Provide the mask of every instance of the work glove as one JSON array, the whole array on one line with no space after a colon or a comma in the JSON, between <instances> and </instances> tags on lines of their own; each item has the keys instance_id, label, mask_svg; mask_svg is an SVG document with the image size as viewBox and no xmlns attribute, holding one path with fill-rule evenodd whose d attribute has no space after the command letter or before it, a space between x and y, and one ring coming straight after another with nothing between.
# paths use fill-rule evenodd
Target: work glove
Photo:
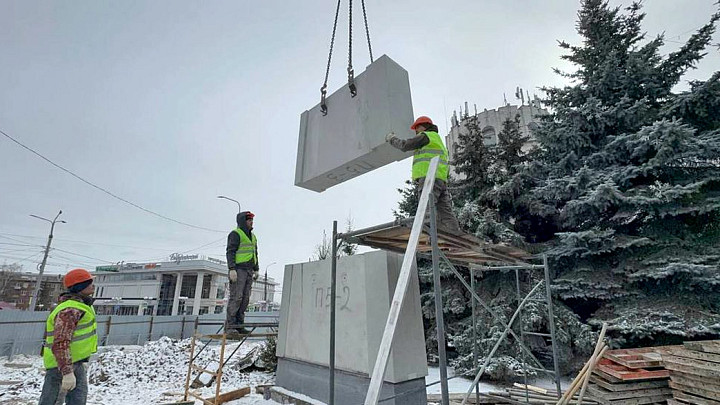
<instances>
[{"instance_id":1,"label":"work glove","mask_svg":"<svg viewBox=\"0 0 720 405\"><path fill-rule=\"evenodd\" d=\"M76 386L76 380L75 376L73 372L71 372L71 373L63 375L61 385L61 391L68 392L73 390Z\"/></svg>"},{"instance_id":2,"label":"work glove","mask_svg":"<svg viewBox=\"0 0 720 405\"><path fill-rule=\"evenodd\" d=\"M395 134L393 132L386 134L385 141L387 142L391 142L392 139L396 138Z\"/></svg>"},{"instance_id":3,"label":"work glove","mask_svg":"<svg viewBox=\"0 0 720 405\"><path fill-rule=\"evenodd\" d=\"M229 271L229 280L232 282L236 282L237 280L237 271L233 269Z\"/></svg>"},{"instance_id":4,"label":"work glove","mask_svg":"<svg viewBox=\"0 0 720 405\"><path fill-rule=\"evenodd\" d=\"M253 280L256 281L259 277L259 271L255 270L254 272L253 270Z\"/></svg>"}]
</instances>

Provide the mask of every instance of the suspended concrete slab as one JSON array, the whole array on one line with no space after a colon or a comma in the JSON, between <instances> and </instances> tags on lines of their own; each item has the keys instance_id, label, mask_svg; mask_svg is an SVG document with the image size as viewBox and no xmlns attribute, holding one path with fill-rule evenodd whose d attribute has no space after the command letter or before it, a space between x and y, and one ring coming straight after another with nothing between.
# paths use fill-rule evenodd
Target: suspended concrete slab
<instances>
[{"instance_id":1,"label":"suspended concrete slab","mask_svg":"<svg viewBox=\"0 0 720 405\"><path fill-rule=\"evenodd\" d=\"M409 128L414 120L408 72L387 56L383 55L367 67L365 71L355 78L357 95L352 98L347 84L326 98L327 115L322 115L320 104L301 114L295 182L296 186L319 192L393 162L401 160L412 154L399 151L385 142L386 135L392 132L404 140L415 135Z\"/></svg>"}]
</instances>

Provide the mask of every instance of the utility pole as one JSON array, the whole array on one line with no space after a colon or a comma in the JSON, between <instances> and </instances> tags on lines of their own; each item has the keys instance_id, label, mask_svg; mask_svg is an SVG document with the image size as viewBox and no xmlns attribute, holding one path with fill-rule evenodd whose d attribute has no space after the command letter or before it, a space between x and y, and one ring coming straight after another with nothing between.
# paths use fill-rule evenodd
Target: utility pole
<instances>
[{"instance_id":1,"label":"utility pole","mask_svg":"<svg viewBox=\"0 0 720 405\"><path fill-rule=\"evenodd\" d=\"M266 308L266 311L268 306L267 299L267 271L269 267L277 263L275 262L273 262L266 266L264 277L264 300Z\"/></svg>"},{"instance_id":2,"label":"utility pole","mask_svg":"<svg viewBox=\"0 0 720 405\"><path fill-rule=\"evenodd\" d=\"M40 265L39 272L36 283L31 300L29 304L29 311L34 312L37 305L39 294L41 288L42 278L47 260L53 236L54 227L56 222L65 223L67 222L63 220L57 221L58 217L63 213L61 209L56 216L52 221L50 220L36 215L30 214L30 216L39 219L46 221L51 223L51 227L50 232L45 250L43 259Z\"/></svg>"}]
</instances>

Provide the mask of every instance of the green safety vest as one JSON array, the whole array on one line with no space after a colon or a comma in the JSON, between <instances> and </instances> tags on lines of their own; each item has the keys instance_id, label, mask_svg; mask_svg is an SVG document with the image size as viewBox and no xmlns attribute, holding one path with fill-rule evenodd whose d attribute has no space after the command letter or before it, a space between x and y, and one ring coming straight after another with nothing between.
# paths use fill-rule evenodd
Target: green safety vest
<instances>
[{"instance_id":1,"label":"green safety vest","mask_svg":"<svg viewBox=\"0 0 720 405\"><path fill-rule=\"evenodd\" d=\"M75 308L83 311L84 315L79 321L76 328L70 345L71 357L73 363L89 358L94 353L97 351L97 328L95 312L93 307L77 301L70 299L59 304L49 315L46 322L46 333L45 342L43 348L43 358L45 369L55 368L58 366L57 361L51 350L54 339L54 327L56 316L63 310L67 308Z\"/></svg>"},{"instance_id":2,"label":"green safety vest","mask_svg":"<svg viewBox=\"0 0 720 405\"><path fill-rule=\"evenodd\" d=\"M429 167L431 159L440 155L440 159L436 174L436 178L445 181L448 179L448 152L443 141L437 132L427 131L423 133L429 138L430 142L422 148L416 150L413 157L412 174L412 179L415 180L426 177Z\"/></svg>"},{"instance_id":3,"label":"green safety vest","mask_svg":"<svg viewBox=\"0 0 720 405\"><path fill-rule=\"evenodd\" d=\"M240 243L236 252L235 259L236 264L251 262L254 264L258 264L258 260L256 252L257 250L257 241L256 236L252 233L252 241L241 228L236 228L235 231L240 237Z\"/></svg>"}]
</instances>

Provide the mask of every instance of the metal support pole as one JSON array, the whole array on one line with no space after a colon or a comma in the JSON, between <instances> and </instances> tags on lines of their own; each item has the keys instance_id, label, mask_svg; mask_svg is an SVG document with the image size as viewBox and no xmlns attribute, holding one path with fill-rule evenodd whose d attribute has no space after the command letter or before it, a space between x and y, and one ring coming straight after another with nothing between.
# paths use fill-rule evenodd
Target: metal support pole
<instances>
[{"instance_id":1,"label":"metal support pole","mask_svg":"<svg viewBox=\"0 0 720 405\"><path fill-rule=\"evenodd\" d=\"M553 361L555 381L556 385L558 398L561 398L561 390L559 368L557 352L557 347L555 326L550 278L547 256L543 254L543 260L546 290L548 313L553 354Z\"/></svg>"},{"instance_id":2,"label":"metal support pole","mask_svg":"<svg viewBox=\"0 0 720 405\"><path fill-rule=\"evenodd\" d=\"M439 367L441 383L442 405L449 405L449 396L447 378L447 370L446 347L442 295L442 291L439 267L439 249L437 232L436 213L434 198L430 198L430 222L432 251L433 280L435 303L435 308L439 363Z\"/></svg>"},{"instance_id":3,"label":"metal support pole","mask_svg":"<svg viewBox=\"0 0 720 405\"><path fill-rule=\"evenodd\" d=\"M473 368L477 374L478 360L477 332L477 321L476 300L471 296L472 311L473 343ZM470 267L471 287L474 292L476 290L475 283L475 270ZM479 386L476 386L476 399L475 403L478 404L480 403L479 396Z\"/></svg>"},{"instance_id":4,"label":"metal support pole","mask_svg":"<svg viewBox=\"0 0 720 405\"><path fill-rule=\"evenodd\" d=\"M330 308L330 331L329 376L329 405L334 405L335 381L335 343L336 321L336 284L337 262L337 221L333 221L332 247L331 256L331 274L330 287L331 291Z\"/></svg>"},{"instance_id":5,"label":"metal support pole","mask_svg":"<svg viewBox=\"0 0 720 405\"><path fill-rule=\"evenodd\" d=\"M523 351L522 356L523 373L525 388L525 396L526 402L529 402L529 393L527 377L527 362L525 353ZM519 306L522 299L520 285L519 270L520 269L516 269L515 272L517 300ZM519 321L519 327L520 337L524 339L524 329L523 325L522 312L520 308Z\"/></svg>"}]
</instances>

